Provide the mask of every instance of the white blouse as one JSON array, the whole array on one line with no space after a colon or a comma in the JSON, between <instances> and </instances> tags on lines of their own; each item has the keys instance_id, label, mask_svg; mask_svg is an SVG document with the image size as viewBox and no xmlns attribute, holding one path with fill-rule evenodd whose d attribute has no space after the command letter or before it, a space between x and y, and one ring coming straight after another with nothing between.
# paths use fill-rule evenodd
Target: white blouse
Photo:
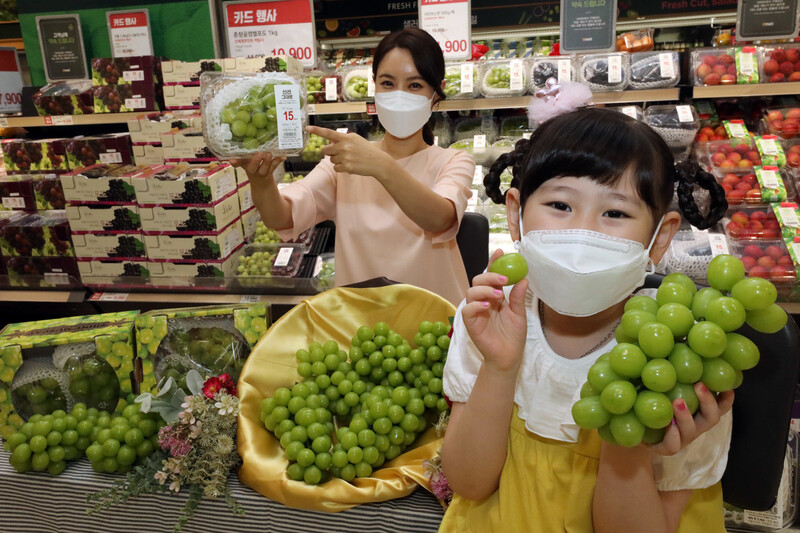
<instances>
[{"instance_id":1,"label":"white blouse","mask_svg":"<svg viewBox=\"0 0 800 533\"><path fill-rule=\"evenodd\" d=\"M608 343L582 358L571 360L560 356L551 349L544 337L538 315L538 300L530 289L526 297L527 319L527 339L523 359L516 383L514 400L520 417L530 431L542 437L567 442L577 442L580 429L571 416L572 405L578 400L589 369L598 358L616 345L616 340L612 338ZM732 417L729 411L721 419L719 423L674 456L667 457L654 454L653 464L658 490L663 491L706 488L718 482L725 471L732 427ZM467 402L484 359L466 330L461 313L464 302L458 308L454 323L454 332L448 352L443 379L444 392L452 402ZM638 293L655 295L655 290L643 290Z\"/></svg>"}]
</instances>

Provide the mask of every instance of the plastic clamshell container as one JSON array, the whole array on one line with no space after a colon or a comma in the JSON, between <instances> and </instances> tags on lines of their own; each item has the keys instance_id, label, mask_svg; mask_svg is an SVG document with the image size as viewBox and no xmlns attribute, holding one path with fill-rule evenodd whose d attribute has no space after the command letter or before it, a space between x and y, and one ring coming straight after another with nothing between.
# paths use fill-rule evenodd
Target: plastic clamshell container
<instances>
[{"instance_id":1,"label":"plastic clamshell container","mask_svg":"<svg viewBox=\"0 0 800 533\"><path fill-rule=\"evenodd\" d=\"M502 155L509 152L513 151L517 141L521 138L501 137L496 140L491 146L492 150L492 160L495 160Z\"/></svg>"},{"instance_id":2,"label":"plastic clamshell container","mask_svg":"<svg viewBox=\"0 0 800 533\"><path fill-rule=\"evenodd\" d=\"M726 234L731 241L780 240L782 235L780 226L772 207L768 206L748 207L743 206L739 207L731 206L722 221Z\"/></svg>"},{"instance_id":3,"label":"plastic clamshell container","mask_svg":"<svg viewBox=\"0 0 800 533\"><path fill-rule=\"evenodd\" d=\"M340 102L343 98L342 93L342 80L341 76L335 73L328 73L320 71L312 71L305 74L305 83L308 96L308 104Z\"/></svg>"},{"instance_id":4,"label":"plastic clamshell container","mask_svg":"<svg viewBox=\"0 0 800 533\"><path fill-rule=\"evenodd\" d=\"M269 285L274 278L293 278L297 276L301 268L305 249L301 244L285 243L271 243L269 244L250 244L246 245L243 253L239 259L239 265L237 269L237 277L239 282L246 286ZM254 264L249 268L254 269L258 265L258 273L252 270L252 274L247 272L250 261Z\"/></svg>"},{"instance_id":5,"label":"plastic clamshell container","mask_svg":"<svg viewBox=\"0 0 800 533\"><path fill-rule=\"evenodd\" d=\"M759 57L760 75L760 79L761 83L775 83L800 81L800 45L797 43L788 43L781 45L760 46L757 48Z\"/></svg>"},{"instance_id":6,"label":"plastic clamshell container","mask_svg":"<svg viewBox=\"0 0 800 533\"><path fill-rule=\"evenodd\" d=\"M743 260L748 277L761 277L769 280L776 284L794 284L797 280L796 269L788 249L784 241L780 239L773 240L751 241L740 241L732 240L729 244L731 254Z\"/></svg>"},{"instance_id":7,"label":"plastic clamshell container","mask_svg":"<svg viewBox=\"0 0 800 533\"><path fill-rule=\"evenodd\" d=\"M677 86L680 80L680 53L673 51L648 51L632 53L630 59L630 80L629 87L633 89L651 89Z\"/></svg>"},{"instance_id":8,"label":"plastic clamshell container","mask_svg":"<svg viewBox=\"0 0 800 533\"><path fill-rule=\"evenodd\" d=\"M22 214L18 217L0 218L0 255L7 257L25 256L64 257L71 257L76 255L70 239L71 233L69 223L63 211L47 211L42 213L32 214Z\"/></svg>"},{"instance_id":9,"label":"plastic clamshell container","mask_svg":"<svg viewBox=\"0 0 800 533\"><path fill-rule=\"evenodd\" d=\"M462 118L457 120L453 128L453 136L454 142L459 140L468 139L473 139L475 135L485 135L487 144L493 142L497 135L497 125L492 117L470 117L468 118Z\"/></svg>"},{"instance_id":10,"label":"plastic clamshell container","mask_svg":"<svg viewBox=\"0 0 800 533\"><path fill-rule=\"evenodd\" d=\"M217 156L223 159L231 157L245 157L261 151L268 151L274 154L292 155L300 153L308 140L306 129L308 123L306 86L302 78L280 73L236 74L202 73L201 78L201 104L204 136L209 149Z\"/></svg>"},{"instance_id":11,"label":"plastic clamshell container","mask_svg":"<svg viewBox=\"0 0 800 533\"><path fill-rule=\"evenodd\" d=\"M716 178L720 178L729 173L737 173L741 175L753 172L753 167L761 165L761 160L754 142L750 139L730 139L719 141L711 141L707 143L706 152L702 159L708 163Z\"/></svg>"},{"instance_id":12,"label":"plastic clamshell container","mask_svg":"<svg viewBox=\"0 0 800 533\"><path fill-rule=\"evenodd\" d=\"M545 86L546 81L551 78L555 79L560 83L577 81L577 75L576 66L571 56L549 56L545 57L535 57L530 60L530 69L528 81L529 92L534 93Z\"/></svg>"},{"instance_id":13,"label":"plastic clamshell container","mask_svg":"<svg viewBox=\"0 0 800 533\"><path fill-rule=\"evenodd\" d=\"M333 288L335 280L335 253L324 253L317 256L314 272L314 276L319 286L319 290L325 290Z\"/></svg>"},{"instance_id":14,"label":"plastic clamshell container","mask_svg":"<svg viewBox=\"0 0 800 533\"><path fill-rule=\"evenodd\" d=\"M457 141L450 145L449 148L465 151L472 156L476 164L485 165L491 160L493 151L490 145L488 144L483 148L474 148L474 142L472 138L468 138Z\"/></svg>"},{"instance_id":15,"label":"plastic clamshell container","mask_svg":"<svg viewBox=\"0 0 800 533\"><path fill-rule=\"evenodd\" d=\"M795 181L788 174L781 171L776 173L786 192L785 197L781 197L780 193L773 191L762 192L762 188L757 179L756 173L752 170L732 172L724 174L721 178L717 177L717 181L723 186L729 206L748 205L759 205L796 199L796 186ZM719 173L715 172L715 176Z\"/></svg>"},{"instance_id":16,"label":"plastic clamshell container","mask_svg":"<svg viewBox=\"0 0 800 533\"><path fill-rule=\"evenodd\" d=\"M643 109L637 105L628 105L624 106L620 106L610 107L614 110L622 113L640 122L644 122L645 118Z\"/></svg>"},{"instance_id":17,"label":"plastic clamshell container","mask_svg":"<svg viewBox=\"0 0 800 533\"><path fill-rule=\"evenodd\" d=\"M461 62L447 62L445 69L445 80L444 92L447 98L452 100L477 98L480 94L479 77L479 69L477 63L469 61Z\"/></svg>"},{"instance_id":18,"label":"plastic clamshell container","mask_svg":"<svg viewBox=\"0 0 800 533\"><path fill-rule=\"evenodd\" d=\"M764 125L766 129L769 133L777 136L783 140L788 140L796 138L800 133L800 106L796 107L772 108L765 110L764 114L765 118Z\"/></svg>"},{"instance_id":19,"label":"plastic clamshell container","mask_svg":"<svg viewBox=\"0 0 800 533\"><path fill-rule=\"evenodd\" d=\"M535 129L530 126L527 114L521 114L519 115L509 116L502 119L500 124L499 135L502 136L512 136L510 137L522 136L527 133L532 133Z\"/></svg>"},{"instance_id":20,"label":"plastic clamshell container","mask_svg":"<svg viewBox=\"0 0 800 533\"><path fill-rule=\"evenodd\" d=\"M155 68L158 63L157 57L152 56L140 56L136 57L98 58L91 59L92 81L94 86L130 84L136 81L143 81L150 84L155 83Z\"/></svg>"},{"instance_id":21,"label":"plastic clamshell container","mask_svg":"<svg viewBox=\"0 0 800 533\"><path fill-rule=\"evenodd\" d=\"M513 96L523 96L527 91L527 75L526 62L520 59L499 59L497 60L487 60L482 62L480 70L480 91L483 96L488 97Z\"/></svg>"},{"instance_id":22,"label":"plastic clamshell container","mask_svg":"<svg viewBox=\"0 0 800 533\"><path fill-rule=\"evenodd\" d=\"M649 28L646 28L620 34L617 38L616 49L621 52L639 52L652 50L654 46L653 34L653 30Z\"/></svg>"},{"instance_id":23,"label":"plastic clamshell container","mask_svg":"<svg viewBox=\"0 0 800 533\"><path fill-rule=\"evenodd\" d=\"M690 65L692 76L692 83L696 86L703 86L728 85L737 83L737 78L735 58L735 49L731 47L719 47L717 48L708 48L696 49L691 52Z\"/></svg>"},{"instance_id":24,"label":"plastic clamshell container","mask_svg":"<svg viewBox=\"0 0 800 533\"><path fill-rule=\"evenodd\" d=\"M675 235L671 242L668 250L657 267L656 271L668 274L675 272L683 273L698 282L705 284L707 280L706 275L707 269L713 257L708 233L695 231L688 229L681 229Z\"/></svg>"},{"instance_id":25,"label":"plastic clamshell container","mask_svg":"<svg viewBox=\"0 0 800 533\"><path fill-rule=\"evenodd\" d=\"M371 66L359 66L342 69L341 74L343 77L343 95L345 100L350 102L367 101L373 100L375 88L372 79L372 71Z\"/></svg>"},{"instance_id":26,"label":"plastic clamshell container","mask_svg":"<svg viewBox=\"0 0 800 533\"><path fill-rule=\"evenodd\" d=\"M0 263L5 269L5 273L8 277L8 284L13 287L21 287L44 288L48 287L63 288L80 287L80 277L76 259L71 257L9 257L0 259Z\"/></svg>"},{"instance_id":27,"label":"plastic clamshell container","mask_svg":"<svg viewBox=\"0 0 800 533\"><path fill-rule=\"evenodd\" d=\"M611 52L613 53L591 54L585 55L580 59L579 76L580 81L588 86L594 92L622 91L628 87L630 75L630 55L623 52Z\"/></svg>"},{"instance_id":28,"label":"plastic clamshell container","mask_svg":"<svg viewBox=\"0 0 800 533\"><path fill-rule=\"evenodd\" d=\"M700 121L696 111L692 106L684 105L656 105L647 107L645 111L645 122L663 138L671 148L685 148L691 145L699 128Z\"/></svg>"}]
</instances>

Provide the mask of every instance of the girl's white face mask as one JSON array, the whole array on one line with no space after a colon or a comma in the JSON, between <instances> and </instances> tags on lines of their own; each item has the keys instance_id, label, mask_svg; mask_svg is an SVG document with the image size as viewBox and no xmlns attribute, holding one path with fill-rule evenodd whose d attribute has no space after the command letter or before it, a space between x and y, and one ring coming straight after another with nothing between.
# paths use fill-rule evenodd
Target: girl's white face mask
<instances>
[{"instance_id":1,"label":"girl's white face mask","mask_svg":"<svg viewBox=\"0 0 800 533\"><path fill-rule=\"evenodd\" d=\"M520 253L528 263L529 270L527 278L536 296L559 314L578 317L592 316L622 301L644 282L647 274L652 274L655 267L648 256L663 221L663 216L647 248L638 242L588 230L577 229L561 230L540 230L527 232L517 244ZM520 211L520 229L522 219Z\"/></svg>"},{"instance_id":2,"label":"girl's white face mask","mask_svg":"<svg viewBox=\"0 0 800 533\"><path fill-rule=\"evenodd\" d=\"M375 92L375 99L376 110L380 122L387 132L399 139L405 139L417 132L427 123L432 113L432 103L433 97L428 98L423 95L413 94L400 90L394 90L387 92Z\"/></svg>"}]
</instances>

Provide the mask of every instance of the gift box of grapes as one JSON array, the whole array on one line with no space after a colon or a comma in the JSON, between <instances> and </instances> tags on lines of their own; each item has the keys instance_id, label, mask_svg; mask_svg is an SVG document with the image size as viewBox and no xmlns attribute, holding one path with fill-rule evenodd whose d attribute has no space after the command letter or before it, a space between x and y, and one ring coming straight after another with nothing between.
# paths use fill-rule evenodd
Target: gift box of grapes
<instances>
[{"instance_id":1,"label":"gift box of grapes","mask_svg":"<svg viewBox=\"0 0 800 533\"><path fill-rule=\"evenodd\" d=\"M71 242L69 223L63 211L47 211L42 213L32 214L4 219L0 219L0 255L7 257L29 256L42 257L51 257L58 256L71 257L76 255Z\"/></svg>"},{"instance_id":2,"label":"gift box of grapes","mask_svg":"<svg viewBox=\"0 0 800 533\"><path fill-rule=\"evenodd\" d=\"M153 85L156 81L155 69L158 63L154 56L141 56L137 57L107 58L93 58L91 62L92 74L93 86L122 85L139 81Z\"/></svg>"},{"instance_id":3,"label":"gift box of grapes","mask_svg":"<svg viewBox=\"0 0 800 533\"><path fill-rule=\"evenodd\" d=\"M101 286L112 285L118 287L121 280L118 278L148 278L150 273L146 259L87 259L79 258L77 261L80 275L84 284L88 286ZM137 279L136 282L141 282L141 279Z\"/></svg>"},{"instance_id":4,"label":"gift box of grapes","mask_svg":"<svg viewBox=\"0 0 800 533\"><path fill-rule=\"evenodd\" d=\"M221 60L210 59L191 62L187 62L175 60L162 61L161 70L164 85L180 83L199 82L199 77L202 72L222 72L223 69Z\"/></svg>"},{"instance_id":5,"label":"gift box of grapes","mask_svg":"<svg viewBox=\"0 0 800 533\"><path fill-rule=\"evenodd\" d=\"M28 173L40 171L68 171L65 149L63 141L58 139L33 140L15 139L7 139L0 142L0 147L2 148L5 167L7 173L12 174Z\"/></svg>"},{"instance_id":6,"label":"gift box of grapes","mask_svg":"<svg viewBox=\"0 0 800 533\"><path fill-rule=\"evenodd\" d=\"M188 261L170 260L156 262L152 261L148 263L147 269L151 276L150 285L164 289L194 287L213 289L225 288L229 280L235 277L240 255L244 247L244 243L227 257L218 260Z\"/></svg>"},{"instance_id":7,"label":"gift box of grapes","mask_svg":"<svg viewBox=\"0 0 800 533\"><path fill-rule=\"evenodd\" d=\"M32 178L30 175L0 175L0 211L36 211L36 198Z\"/></svg>"},{"instance_id":8,"label":"gift box of grapes","mask_svg":"<svg viewBox=\"0 0 800 533\"><path fill-rule=\"evenodd\" d=\"M78 258L93 259L116 259L120 260L141 259L147 258L147 253L141 232L135 231L121 233L77 233L72 237L75 250L75 254Z\"/></svg>"},{"instance_id":9,"label":"gift box of grapes","mask_svg":"<svg viewBox=\"0 0 800 533\"><path fill-rule=\"evenodd\" d=\"M131 373L133 369L134 353L133 322L139 311L123 312L64 318L6 325L0 334L0 433L4 439L33 414L48 414L58 409L69 411L76 402L82 402L91 407L112 412L116 407L119 399L132 391Z\"/></svg>"},{"instance_id":10,"label":"gift box of grapes","mask_svg":"<svg viewBox=\"0 0 800 533\"><path fill-rule=\"evenodd\" d=\"M151 83L140 81L134 81L128 84L106 85L93 87L94 107L94 113L110 113L144 111L155 111L159 109L156 87Z\"/></svg>"},{"instance_id":11,"label":"gift box of grapes","mask_svg":"<svg viewBox=\"0 0 800 533\"><path fill-rule=\"evenodd\" d=\"M255 345L271 324L270 306L263 304L219 307L204 307L167 310L156 310L140 315L136 321L136 349L142 368L140 387L142 392L152 391L163 378L172 377L186 391L185 377L188 370L195 369L204 376L228 373L237 381L246 359Z\"/></svg>"},{"instance_id":12,"label":"gift box of grapes","mask_svg":"<svg viewBox=\"0 0 800 533\"><path fill-rule=\"evenodd\" d=\"M241 221L243 233L245 240L249 243L257 234L258 224L261 220L260 214L254 206L241 214Z\"/></svg>"},{"instance_id":13,"label":"gift box of grapes","mask_svg":"<svg viewBox=\"0 0 800 533\"><path fill-rule=\"evenodd\" d=\"M223 72L230 73L248 73L271 72L285 72L289 74L303 74L303 67L300 61L290 56L282 55L276 56L260 56L246 57L224 58L222 61L222 66Z\"/></svg>"},{"instance_id":14,"label":"gift box of grapes","mask_svg":"<svg viewBox=\"0 0 800 533\"><path fill-rule=\"evenodd\" d=\"M236 179L233 167L228 164L211 164L200 168L191 168L186 165L169 165L132 175L132 184L135 190L136 197L140 205L168 205L172 204L188 206L197 205L212 205L236 190Z\"/></svg>"},{"instance_id":15,"label":"gift box of grapes","mask_svg":"<svg viewBox=\"0 0 800 533\"><path fill-rule=\"evenodd\" d=\"M238 188L238 193L240 208L242 212L247 211L254 207L254 203L252 197L252 187L249 182L242 185Z\"/></svg>"},{"instance_id":16,"label":"gift box of grapes","mask_svg":"<svg viewBox=\"0 0 800 533\"><path fill-rule=\"evenodd\" d=\"M46 85L34 94L32 98L34 105L39 116L93 114L94 110L92 84L87 80L74 80L72 81L62 81Z\"/></svg>"},{"instance_id":17,"label":"gift box of grapes","mask_svg":"<svg viewBox=\"0 0 800 533\"><path fill-rule=\"evenodd\" d=\"M187 207L170 205L164 206L141 206L138 211L141 218L141 226L144 232L170 233L186 232L194 234L211 234L220 231L228 226L240 216L239 199L235 193L230 193L227 197L210 206L197 206Z\"/></svg>"},{"instance_id":18,"label":"gift box of grapes","mask_svg":"<svg viewBox=\"0 0 800 533\"><path fill-rule=\"evenodd\" d=\"M45 288L54 288L65 289L81 287L80 276L76 259L71 257L6 257L0 258L0 262L3 266L0 270L0 274L5 274L9 286L16 287Z\"/></svg>"},{"instance_id":19,"label":"gift box of grapes","mask_svg":"<svg viewBox=\"0 0 800 533\"><path fill-rule=\"evenodd\" d=\"M201 131L182 130L169 133L162 136L162 145L165 162L170 163L180 162L203 163L217 161L217 157L213 154L207 144Z\"/></svg>"},{"instance_id":20,"label":"gift box of grapes","mask_svg":"<svg viewBox=\"0 0 800 533\"><path fill-rule=\"evenodd\" d=\"M244 242L241 225L237 217L231 224L217 232L209 232L201 235L181 233L168 233L146 232L144 238L148 257L152 260L186 260L199 261L211 259L219 259L227 257Z\"/></svg>"},{"instance_id":21,"label":"gift box of grapes","mask_svg":"<svg viewBox=\"0 0 800 533\"><path fill-rule=\"evenodd\" d=\"M126 134L111 134L99 136L73 138L65 141L65 146L69 168L74 169L89 167L98 164L132 164L130 135Z\"/></svg>"},{"instance_id":22,"label":"gift box of grapes","mask_svg":"<svg viewBox=\"0 0 800 533\"><path fill-rule=\"evenodd\" d=\"M66 201L61 183L60 178L57 174L38 174L32 176L37 211L56 210L63 210L66 205Z\"/></svg>"},{"instance_id":23,"label":"gift box of grapes","mask_svg":"<svg viewBox=\"0 0 800 533\"><path fill-rule=\"evenodd\" d=\"M170 111L161 113L150 113L143 117L136 120L128 121L128 129L131 136L131 142L135 144L148 144L161 143L161 135L168 133L174 130L180 130L188 128L194 128L198 131L202 131L202 116L193 111L184 111L182 112Z\"/></svg>"},{"instance_id":24,"label":"gift box of grapes","mask_svg":"<svg viewBox=\"0 0 800 533\"><path fill-rule=\"evenodd\" d=\"M177 110L200 109L201 90L199 85L195 84L177 84L173 85L167 85L163 87L164 95L164 101L165 109L172 110Z\"/></svg>"},{"instance_id":25,"label":"gift box of grapes","mask_svg":"<svg viewBox=\"0 0 800 533\"><path fill-rule=\"evenodd\" d=\"M236 273L236 280L238 285L244 288L255 288L268 287L272 289L277 288L294 288L301 289L303 284L295 280L300 274L303 263L305 248L302 244L292 243L272 243L268 244L248 244L240 258Z\"/></svg>"},{"instance_id":26,"label":"gift box of grapes","mask_svg":"<svg viewBox=\"0 0 800 533\"><path fill-rule=\"evenodd\" d=\"M69 220L73 235L86 232L125 233L142 229L141 219L138 206L132 205L69 205L66 209L66 213Z\"/></svg>"},{"instance_id":27,"label":"gift box of grapes","mask_svg":"<svg viewBox=\"0 0 800 533\"><path fill-rule=\"evenodd\" d=\"M132 147L132 152L134 164L139 165L155 165L157 166L164 165L165 161L164 154L164 149L160 142L157 144L134 144Z\"/></svg>"},{"instance_id":28,"label":"gift box of grapes","mask_svg":"<svg viewBox=\"0 0 800 533\"><path fill-rule=\"evenodd\" d=\"M61 183L65 199L70 203L81 204L85 203L130 204L136 202L136 193L132 185L131 174L144 171L131 165L94 165L94 166L72 171L61 176Z\"/></svg>"}]
</instances>

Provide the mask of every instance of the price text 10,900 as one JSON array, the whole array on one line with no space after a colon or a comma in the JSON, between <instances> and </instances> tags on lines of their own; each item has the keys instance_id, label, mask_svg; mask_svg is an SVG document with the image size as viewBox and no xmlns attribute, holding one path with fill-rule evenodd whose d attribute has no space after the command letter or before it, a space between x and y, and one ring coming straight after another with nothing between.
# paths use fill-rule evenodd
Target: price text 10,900
<instances>
[{"instance_id":1,"label":"price text 10,900","mask_svg":"<svg viewBox=\"0 0 800 533\"><path fill-rule=\"evenodd\" d=\"M444 52L466 52L468 49L468 45L467 40L463 39L459 40L449 40L443 41L439 43L441 47Z\"/></svg>"},{"instance_id":2,"label":"price text 10,900","mask_svg":"<svg viewBox=\"0 0 800 533\"><path fill-rule=\"evenodd\" d=\"M311 59L312 55L312 51L311 47L299 47L295 48L293 47L288 49L288 55L295 58L299 60ZM286 50L282 48L276 48L271 51L273 55L286 55Z\"/></svg>"},{"instance_id":3,"label":"price text 10,900","mask_svg":"<svg viewBox=\"0 0 800 533\"><path fill-rule=\"evenodd\" d=\"M4 93L3 98L3 104L8 105L14 105L21 104L21 93Z\"/></svg>"}]
</instances>

